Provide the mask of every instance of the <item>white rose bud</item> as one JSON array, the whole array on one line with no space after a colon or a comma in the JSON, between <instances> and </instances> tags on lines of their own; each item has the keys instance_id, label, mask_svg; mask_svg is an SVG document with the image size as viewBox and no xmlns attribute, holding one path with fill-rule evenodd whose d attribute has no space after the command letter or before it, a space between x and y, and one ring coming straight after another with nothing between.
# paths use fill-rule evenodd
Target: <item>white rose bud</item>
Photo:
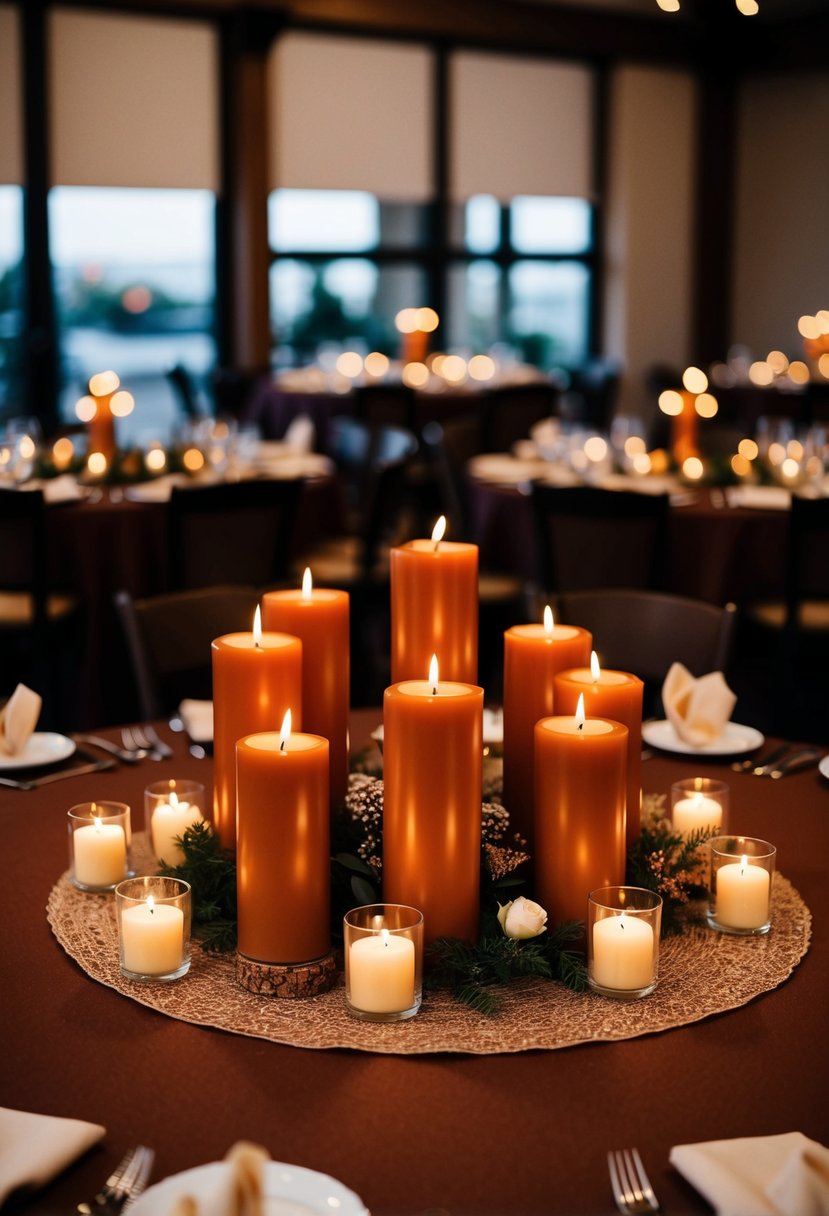
<instances>
[{"instance_id":1,"label":"white rose bud","mask_svg":"<svg viewBox=\"0 0 829 1216\"><path fill-rule=\"evenodd\" d=\"M537 903L524 897L519 898L499 907L497 918L505 935L510 938L518 940L527 939L537 936L546 930L547 912Z\"/></svg>"}]
</instances>

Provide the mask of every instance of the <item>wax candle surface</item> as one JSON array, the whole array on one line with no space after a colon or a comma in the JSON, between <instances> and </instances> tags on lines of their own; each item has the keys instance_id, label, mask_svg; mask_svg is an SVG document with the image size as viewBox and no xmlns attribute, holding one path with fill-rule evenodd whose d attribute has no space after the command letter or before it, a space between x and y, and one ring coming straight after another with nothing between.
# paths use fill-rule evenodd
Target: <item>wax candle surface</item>
<instances>
[{"instance_id":1,"label":"wax candle surface","mask_svg":"<svg viewBox=\"0 0 829 1216\"><path fill-rule=\"evenodd\" d=\"M184 940L184 915L181 909L167 904L148 902L123 908L120 920L123 965L126 970L143 975L164 975L175 971L183 962Z\"/></svg>"},{"instance_id":2,"label":"wax candle surface","mask_svg":"<svg viewBox=\"0 0 829 1216\"><path fill-rule=\"evenodd\" d=\"M674 830L686 837L701 829L708 831L721 828L723 815L722 806L718 801L699 793L692 793L686 798L680 799L672 806L671 817Z\"/></svg>"},{"instance_id":3,"label":"wax candle surface","mask_svg":"<svg viewBox=\"0 0 829 1216\"><path fill-rule=\"evenodd\" d=\"M225 635L212 642L214 722L214 784L213 827L223 846L232 849L236 844L236 743L242 736L278 728L287 709L292 709L294 726L298 729L302 724L302 645L298 638L286 634L265 632L258 646L252 632Z\"/></svg>"},{"instance_id":4,"label":"wax candle surface","mask_svg":"<svg viewBox=\"0 0 829 1216\"><path fill-rule=\"evenodd\" d=\"M764 867L750 864L744 856L741 861L720 866L716 875L716 919L718 923L736 929L756 929L766 924L769 918L770 874Z\"/></svg>"},{"instance_id":5,"label":"wax candle surface","mask_svg":"<svg viewBox=\"0 0 829 1216\"><path fill-rule=\"evenodd\" d=\"M423 680L404 682L386 689L384 704L383 892L385 900L418 908L423 913L425 941L429 942L444 935L471 942L477 940L480 891L483 690L476 686L441 680L436 687Z\"/></svg>"},{"instance_id":6,"label":"wax candle surface","mask_svg":"<svg viewBox=\"0 0 829 1216\"><path fill-rule=\"evenodd\" d=\"M628 728L626 801L626 845L628 849L639 838L641 817L641 775L643 682L639 677L627 672L601 669L597 675L587 667L558 673L554 679L555 714L564 715L575 713L579 695L584 695L585 712L588 718L596 717L618 721Z\"/></svg>"},{"instance_id":7,"label":"wax candle surface","mask_svg":"<svg viewBox=\"0 0 829 1216\"><path fill-rule=\"evenodd\" d=\"M539 720L554 714L554 678L559 671L588 664L593 638L587 630L567 625L555 625L548 629L541 623L512 626L504 635L504 697L503 780L504 804L510 814L511 829L519 832L529 842L530 852L534 854L534 729Z\"/></svg>"},{"instance_id":8,"label":"wax candle surface","mask_svg":"<svg viewBox=\"0 0 829 1216\"><path fill-rule=\"evenodd\" d=\"M415 997L415 945L408 937L392 934L386 931L356 939L349 948L349 1002L356 1008L366 1012L381 1013L401 1012L412 1007Z\"/></svg>"},{"instance_id":9,"label":"wax candle surface","mask_svg":"<svg viewBox=\"0 0 829 1216\"><path fill-rule=\"evenodd\" d=\"M650 925L634 916L622 914L605 917L595 922L593 928L593 980L599 987L628 991L644 988L652 982L654 967L654 933Z\"/></svg>"},{"instance_id":10,"label":"wax candle surface","mask_svg":"<svg viewBox=\"0 0 829 1216\"><path fill-rule=\"evenodd\" d=\"M478 549L477 545L443 541L415 540L390 551L391 613L391 675L394 683L421 678L427 671L432 654L438 653L442 678L474 684L477 680L478 662Z\"/></svg>"},{"instance_id":11,"label":"wax candle surface","mask_svg":"<svg viewBox=\"0 0 829 1216\"><path fill-rule=\"evenodd\" d=\"M237 902L239 952L254 960L277 964L295 964L319 959L330 951L330 881L328 741L316 735L294 733L287 738L283 751L280 733L270 732L243 737L237 744L238 781Z\"/></svg>"},{"instance_id":12,"label":"wax candle surface","mask_svg":"<svg viewBox=\"0 0 829 1216\"><path fill-rule=\"evenodd\" d=\"M573 920L583 921L589 892L599 887L623 884L625 872L625 820L627 728L619 723L601 719L587 719L580 729L574 718L556 716L540 720L535 727L536 792L535 797L535 868L537 897L554 925Z\"/></svg>"},{"instance_id":13,"label":"wax candle surface","mask_svg":"<svg viewBox=\"0 0 829 1216\"><path fill-rule=\"evenodd\" d=\"M150 826L153 852L158 861L163 861L169 866L178 866L184 859L184 854L180 845L176 843L176 838L183 838L185 831L195 823L203 820L200 808L177 798L175 791L171 791L168 801L159 802L152 810Z\"/></svg>"},{"instance_id":14,"label":"wax candle surface","mask_svg":"<svg viewBox=\"0 0 829 1216\"><path fill-rule=\"evenodd\" d=\"M350 670L349 597L345 591L314 588L306 594L300 589L268 592L262 598L262 620L264 629L296 636L302 641L302 726L305 731L328 739L330 747L330 783L332 804L342 803L346 795L348 774L348 726Z\"/></svg>"},{"instance_id":15,"label":"wax candle surface","mask_svg":"<svg viewBox=\"0 0 829 1216\"><path fill-rule=\"evenodd\" d=\"M88 825L75 829L71 835L74 854L74 877L77 882L88 887L112 887L125 878L127 861L125 832L121 824L105 824L95 820Z\"/></svg>"}]
</instances>

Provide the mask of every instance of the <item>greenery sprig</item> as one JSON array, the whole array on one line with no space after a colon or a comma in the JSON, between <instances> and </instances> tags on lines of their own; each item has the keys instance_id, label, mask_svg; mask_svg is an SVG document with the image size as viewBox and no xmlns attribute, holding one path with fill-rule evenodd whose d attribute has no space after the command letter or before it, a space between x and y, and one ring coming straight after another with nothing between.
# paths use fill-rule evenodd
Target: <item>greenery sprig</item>
<instances>
[{"instance_id":1,"label":"greenery sprig","mask_svg":"<svg viewBox=\"0 0 829 1216\"><path fill-rule=\"evenodd\" d=\"M693 904L707 896L707 875L704 862L700 855L702 846L715 835L717 831L696 830L686 837L674 830L665 810L665 795L650 795L645 798L640 835L629 851L627 873L629 884L650 890L662 896L662 935L681 933L689 921L702 918L701 912L697 913Z\"/></svg>"},{"instance_id":2,"label":"greenery sprig","mask_svg":"<svg viewBox=\"0 0 829 1216\"><path fill-rule=\"evenodd\" d=\"M164 876L183 879L192 886L193 930L206 950L216 952L230 951L235 948L237 940L236 884L236 858L233 852L224 848L205 822L198 821L187 828L180 842L184 856L183 862L174 868L163 864L160 871Z\"/></svg>"}]
</instances>

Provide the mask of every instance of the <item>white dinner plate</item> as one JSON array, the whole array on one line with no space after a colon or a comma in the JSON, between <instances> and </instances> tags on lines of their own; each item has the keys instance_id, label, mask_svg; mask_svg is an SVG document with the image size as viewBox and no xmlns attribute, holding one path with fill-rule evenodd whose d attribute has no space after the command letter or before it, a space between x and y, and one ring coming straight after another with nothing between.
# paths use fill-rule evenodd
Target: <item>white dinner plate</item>
<instances>
[{"instance_id":1,"label":"white dinner plate","mask_svg":"<svg viewBox=\"0 0 829 1216\"><path fill-rule=\"evenodd\" d=\"M330 1216L335 1210L338 1216L368 1216L368 1210L356 1194L332 1177L303 1167L277 1162L267 1162L265 1168L265 1216ZM204 1216L219 1216L219 1211L213 1207L221 1193L223 1178L230 1169L226 1162L217 1162L173 1175L147 1189L130 1208L131 1216L163 1216L180 1197L190 1196L203 1205Z\"/></svg>"},{"instance_id":2,"label":"white dinner plate","mask_svg":"<svg viewBox=\"0 0 829 1216\"><path fill-rule=\"evenodd\" d=\"M650 720L643 723L642 730L642 738L649 745L664 751L682 754L721 756L739 755L759 748L764 742L764 735L754 728L732 722L728 722L719 736L711 742L703 746L692 746L678 737L672 724L667 720Z\"/></svg>"},{"instance_id":3,"label":"white dinner plate","mask_svg":"<svg viewBox=\"0 0 829 1216\"><path fill-rule=\"evenodd\" d=\"M822 776L829 780L829 754L826 754L820 761L818 765L818 770Z\"/></svg>"},{"instance_id":4,"label":"white dinner plate","mask_svg":"<svg viewBox=\"0 0 829 1216\"><path fill-rule=\"evenodd\" d=\"M56 733L48 732L35 732L29 738L22 752L14 755L0 754L0 770L39 767L62 761L72 755L76 749L76 744L72 739Z\"/></svg>"}]
</instances>

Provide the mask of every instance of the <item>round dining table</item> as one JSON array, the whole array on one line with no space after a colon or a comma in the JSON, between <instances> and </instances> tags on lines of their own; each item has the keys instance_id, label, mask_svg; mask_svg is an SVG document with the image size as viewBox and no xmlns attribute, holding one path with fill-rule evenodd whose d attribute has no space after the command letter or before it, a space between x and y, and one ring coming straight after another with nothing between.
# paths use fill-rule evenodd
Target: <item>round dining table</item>
<instances>
[{"instance_id":1,"label":"round dining table","mask_svg":"<svg viewBox=\"0 0 829 1216\"><path fill-rule=\"evenodd\" d=\"M589 1042L557 1050L409 1055L338 1049L308 1049L236 1034L171 1018L92 979L59 945L47 923L46 902L67 865L67 808L88 799L127 801L143 827L143 788L161 778L196 778L211 787L212 761L191 756L186 739L157 724L174 754L23 791L0 788L0 823L4 844L3 932L0 943L2 1053L0 1104L10 1108L87 1120L107 1128L103 1141L41 1190L18 1198L9 1209L33 1216L59 1216L93 1194L130 1144L144 1143L156 1149L155 1180L223 1157L233 1143L243 1138L261 1144L275 1159L331 1174L358 1194L374 1216L519 1216L608 1214L614 1210L606 1165L607 1150L637 1145L666 1213L703 1213L712 1209L668 1162L672 1145L794 1131L829 1144L829 1052L826 1045L826 1009L829 1002L829 782L813 767L775 781L732 771L724 760L656 753L643 764L644 792L667 794L673 781L686 776L723 777L731 786L731 830L774 842L779 868L812 913L812 942L788 979L742 1006L658 1033L636 1035L638 1001L628 1006L632 1037L612 1042ZM381 713L362 710L352 715L352 747L367 743Z\"/></svg>"}]
</instances>

